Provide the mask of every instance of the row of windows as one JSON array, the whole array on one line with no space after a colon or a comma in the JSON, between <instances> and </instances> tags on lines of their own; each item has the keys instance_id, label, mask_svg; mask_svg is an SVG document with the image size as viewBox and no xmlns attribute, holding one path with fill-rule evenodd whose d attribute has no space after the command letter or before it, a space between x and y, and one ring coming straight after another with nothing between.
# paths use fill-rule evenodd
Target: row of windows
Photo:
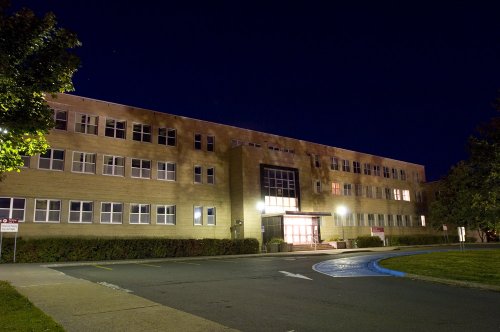
<instances>
[{"instance_id":1,"label":"row of windows","mask_svg":"<svg viewBox=\"0 0 500 332\"><path fill-rule=\"evenodd\" d=\"M376 214L372 213L365 214L363 213L349 213L344 216L334 213L334 222L335 226L376 226L385 227L383 226L392 227L425 227L425 216L413 216L413 218L409 215Z\"/></svg>"},{"instance_id":2,"label":"row of windows","mask_svg":"<svg viewBox=\"0 0 500 332\"><path fill-rule=\"evenodd\" d=\"M85 114L81 113L77 113L75 117L75 132L93 135L98 135L98 129L99 117L94 115ZM107 118L105 120L105 129L104 136L120 139L126 139L127 135L126 131L127 127L126 121ZM152 143L153 131L151 125L139 123L133 123L132 128L132 139L136 141ZM176 129L163 127L157 129L157 143L161 145L172 146L176 146L177 142L177 133ZM68 115L67 111L54 109L55 129L62 130L67 130L68 126ZM212 152L215 151L215 136L206 135L206 151ZM202 150L203 135L196 133L194 135L194 148L197 150Z\"/></svg>"},{"instance_id":3,"label":"row of windows","mask_svg":"<svg viewBox=\"0 0 500 332\"><path fill-rule=\"evenodd\" d=\"M409 189L386 188L371 186L367 186L360 184L340 183L332 182L331 191L332 195L354 196L379 199L396 200L411 201ZM321 183L320 180L316 180L314 189L315 193L322 193ZM422 193L417 191L415 196L418 203L422 202Z\"/></svg>"},{"instance_id":4,"label":"row of windows","mask_svg":"<svg viewBox=\"0 0 500 332\"><path fill-rule=\"evenodd\" d=\"M96 162L97 156L95 153L81 152L73 151L72 172L92 174L96 174ZM64 171L64 165L65 151L56 149L48 149L45 154L40 155L39 159L38 168L42 169ZM117 156L103 155L103 175L121 176L125 176L125 157ZM131 177L138 178L150 179L152 170L152 161L147 159L131 158ZM157 179L171 181L176 181L176 163L172 162L157 161ZM203 167L195 164L193 172L193 183L203 183ZM206 167L206 178L205 183L210 184L215 184L215 167ZM24 167L30 167L30 157L23 156Z\"/></svg>"},{"instance_id":5,"label":"row of windows","mask_svg":"<svg viewBox=\"0 0 500 332\"><path fill-rule=\"evenodd\" d=\"M257 148L261 148L262 145L260 143L250 142L245 142L241 140L236 139L232 139L231 142L231 146L234 147L240 146L242 145L246 145ZM268 144L267 147L270 150L275 151L279 151L288 153L293 154L295 153L295 149L280 147L274 144Z\"/></svg>"},{"instance_id":6,"label":"row of windows","mask_svg":"<svg viewBox=\"0 0 500 332\"><path fill-rule=\"evenodd\" d=\"M385 166L376 165L369 163L364 163L362 164L358 161L352 161L352 168L351 165L351 161L346 159L340 159L337 157L330 157L330 169L336 171L353 172L353 173L360 174L378 176L382 176L385 178L390 178L403 181L410 180L407 175L406 171L402 169L392 168ZM321 167L321 155L313 155L313 162L316 169ZM418 172L413 172L414 182L420 182L420 177Z\"/></svg>"},{"instance_id":7,"label":"row of windows","mask_svg":"<svg viewBox=\"0 0 500 332\"><path fill-rule=\"evenodd\" d=\"M35 207L34 222L60 223L61 219L61 209L62 205L61 200L53 199L35 199ZM81 201L71 200L69 203L69 217L68 222L73 223L92 223L94 212L94 202L90 201ZM0 218L16 218L20 221L25 221L25 211L26 199L22 198L0 197ZM100 219L100 224L123 224L124 203L118 202L101 202ZM151 224L151 205L147 204L129 203L129 224ZM193 224L198 226L203 225L204 210L206 210L206 225L212 226L216 226L216 207L193 206ZM176 205L155 205L156 209L156 224L169 225L176 225Z\"/></svg>"}]
</instances>

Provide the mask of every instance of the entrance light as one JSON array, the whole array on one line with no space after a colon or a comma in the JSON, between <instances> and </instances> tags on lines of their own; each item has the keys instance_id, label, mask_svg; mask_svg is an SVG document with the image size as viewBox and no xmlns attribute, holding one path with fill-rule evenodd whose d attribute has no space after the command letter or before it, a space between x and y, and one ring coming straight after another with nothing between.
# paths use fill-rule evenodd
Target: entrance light
<instances>
[{"instance_id":1,"label":"entrance light","mask_svg":"<svg viewBox=\"0 0 500 332\"><path fill-rule=\"evenodd\" d=\"M262 213L266 212L265 211L265 206L264 202L260 201L256 204L257 211L258 210Z\"/></svg>"},{"instance_id":2,"label":"entrance light","mask_svg":"<svg viewBox=\"0 0 500 332\"><path fill-rule=\"evenodd\" d=\"M347 214L347 208L345 206L341 205L339 206L338 206L336 210L337 214L338 214L343 217L344 216Z\"/></svg>"}]
</instances>

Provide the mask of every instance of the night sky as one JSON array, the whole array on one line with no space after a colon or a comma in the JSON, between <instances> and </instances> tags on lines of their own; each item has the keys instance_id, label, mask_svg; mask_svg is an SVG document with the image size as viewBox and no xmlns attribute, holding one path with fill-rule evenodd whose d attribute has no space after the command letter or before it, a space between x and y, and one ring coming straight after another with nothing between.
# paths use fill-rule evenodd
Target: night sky
<instances>
[{"instance_id":1,"label":"night sky","mask_svg":"<svg viewBox=\"0 0 500 332\"><path fill-rule=\"evenodd\" d=\"M176 1L12 0L13 8L27 6L40 14L53 10L60 25L77 33L83 45L77 52L83 64L74 77L75 94L82 96L246 128L425 165L428 180L437 180L454 164L467 156L465 147L468 136L474 133L478 124L488 121L496 112L492 106L500 88L500 1L403 1L397 2L369 1Z\"/></svg>"}]
</instances>

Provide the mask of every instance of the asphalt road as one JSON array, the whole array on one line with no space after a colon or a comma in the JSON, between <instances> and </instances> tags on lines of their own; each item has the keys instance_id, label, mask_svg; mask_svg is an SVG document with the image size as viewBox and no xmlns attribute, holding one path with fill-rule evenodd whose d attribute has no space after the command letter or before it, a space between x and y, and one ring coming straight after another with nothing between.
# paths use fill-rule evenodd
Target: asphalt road
<instances>
[{"instance_id":1,"label":"asphalt road","mask_svg":"<svg viewBox=\"0 0 500 332\"><path fill-rule=\"evenodd\" d=\"M197 315L243 331L455 331L500 331L500 293L480 290L456 287L390 276L352 277L335 278L315 271L311 267L319 262L369 254L356 254L321 256L267 257L210 259L115 265L59 267L56 269L72 276L117 286L158 303Z\"/></svg>"}]
</instances>

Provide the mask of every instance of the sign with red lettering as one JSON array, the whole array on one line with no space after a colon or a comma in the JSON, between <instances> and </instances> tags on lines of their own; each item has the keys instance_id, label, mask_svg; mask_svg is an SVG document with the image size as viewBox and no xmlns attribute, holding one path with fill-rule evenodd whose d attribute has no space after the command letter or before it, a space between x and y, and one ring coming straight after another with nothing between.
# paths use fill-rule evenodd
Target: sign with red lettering
<instances>
[{"instance_id":1,"label":"sign with red lettering","mask_svg":"<svg viewBox=\"0 0 500 332\"><path fill-rule=\"evenodd\" d=\"M4 218L0 219L0 232L18 232L18 219L16 218Z\"/></svg>"}]
</instances>

